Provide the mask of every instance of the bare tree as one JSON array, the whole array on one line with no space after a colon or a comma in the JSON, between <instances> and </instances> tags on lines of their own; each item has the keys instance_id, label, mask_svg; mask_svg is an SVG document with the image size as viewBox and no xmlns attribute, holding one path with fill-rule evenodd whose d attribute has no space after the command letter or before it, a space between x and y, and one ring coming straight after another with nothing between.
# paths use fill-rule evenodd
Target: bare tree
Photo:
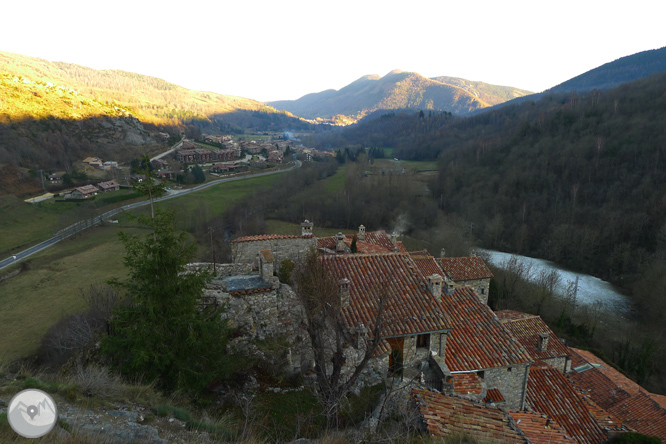
<instances>
[{"instance_id":1,"label":"bare tree","mask_svg":"<svg viewBox=\"0 0 666 444\"><path fill-rule=\"evenodd\" d=\"M355 366L346 366L345 344L352 343L355 338L347 327L343 314L340 293L340 285L318 257L316 251L311 251L300 266L295 270L294 277L296 292L304 308L306 329L310 339L314 362L314 369L316 377L315 388L330 428L337 426L337 419L341 401L349 392L362 374L382 339L383 315L388 296L380 296L377 301L377 314L372 328L365 343L358 341L359 349L364 349L362 357L357 361ZM381 291L381 295L387 295L387 291ZM343 373L343 367L350 370Z\"/></svg>"}]
</instances>

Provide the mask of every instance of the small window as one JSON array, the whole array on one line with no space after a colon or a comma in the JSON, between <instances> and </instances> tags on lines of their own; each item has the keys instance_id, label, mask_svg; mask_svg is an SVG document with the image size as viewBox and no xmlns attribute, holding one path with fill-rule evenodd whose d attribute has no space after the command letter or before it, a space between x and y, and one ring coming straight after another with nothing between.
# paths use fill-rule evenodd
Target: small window
<instances>
[{"instance_id":1,"label":"small window","mask_svg":"<svg viewBox=\"0 0 666 444\"><path fill-rule=\"evenodd\" d=\"M485 288L481 288L481 293L482 295L485 294Z\"/></svg>"},{"instance_id":2,"label":"small window","mask_svg":"<svg viewBox=\"0 0 666 444\"><path fill-rule=\"evenodd\" d=\"M508 367L507 370L507 372L512 372L512 367Z\"/></svg>"},{"instance_id":3,"label":"small window","mask_svg":"<svg viewBox=\"0 0 666 444\"><path fill-rule=\"evenodd\" d=\"M419 348L429 348L430 342L430 334L421 334L423 335L418 335L416 341L416 347Z\"/></svg>"}]
</instances>

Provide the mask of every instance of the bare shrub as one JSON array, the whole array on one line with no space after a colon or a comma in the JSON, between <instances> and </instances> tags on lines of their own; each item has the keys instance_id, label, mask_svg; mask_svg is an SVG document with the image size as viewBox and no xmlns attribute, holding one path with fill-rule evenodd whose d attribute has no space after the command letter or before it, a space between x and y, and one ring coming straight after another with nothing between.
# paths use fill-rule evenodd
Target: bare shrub
<instances>
[{"instance_id":1,"label":"bare shrub","mask_svg":"<svg viewBox=\"0 0 666 444\"><path fill-rule=\"evenodd\" d=\"M88 303L88 309L84 312L63 317L49 329L43 338L38 353L38 360L47 367L59 367L66 363L71 357L94 346L97 333L107 327L107 323L113 309L118 303L119 297L116 291L109 286L101 287L92 285L86 292L82 292L81 297Z\"/></svg>"},{"instance_id":2,"label":"bare shrub","mask_svg":"<svg viewBox=\"0 0 666 444\"><path fill-rule=\"evenodd\" d=\"M105 398L114 398L122 394L125 389L125 385L120 377L110 372L107 368L94 366L88 366L86 367L78 366L72 376L70 381L77 384L80 388L83 394L87 396Z\"/></svg>"}]
</instances>

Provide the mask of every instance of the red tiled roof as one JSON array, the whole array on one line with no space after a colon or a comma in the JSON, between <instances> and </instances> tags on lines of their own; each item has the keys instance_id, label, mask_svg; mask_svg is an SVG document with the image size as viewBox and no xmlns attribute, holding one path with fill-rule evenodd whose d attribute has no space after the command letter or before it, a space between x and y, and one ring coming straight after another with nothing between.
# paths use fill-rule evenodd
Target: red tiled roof
<instances>
[{"instance_id":1,"label":"red tiled roof","mask_svg":"<svg viewBox=\"0 0 666 444\"><path fill-rule=\"evenodd\" d=\"M570 354L569 350L539 316L533 315L526 316L515 320L503 320L504 315L501 311L495 313L502 322L505 327L509 330L530 354L534 359L545 359L566 356ZM549 334L548 343L545 351L539 351L538 346L541 333ZM506 314L508 317L514 317L516 312Z\"/></svg>"},{"instance_id":2,"label":"red tiled roof","mask_svg":"<svg viewBox=\"0 0 666 444\"><path fill-rule=\"evenodd\" d=\"M323 255L319 258L337 281L347 278L350 282L350 306L342 309L348 327L364 324L371 333L375 324L380 298L385 297L389 298L384 312L382 336L389 337L448 330L450 322L444 311L427 289L424 279L407 254L396 253L377 254Z\"/></svg>"},{"instance_id":3,"label":"red tiled roof","mask_svg":"<svg viewBox=\"0 0 666 444\"><path fill-rule=\"evenodd\" d=\"M555 421L545 415L534 412L511 412L510 415L516 423L516 427L523 432L525 437L533 444L570 444L578 442L567 435L565 430Z\"/></svg>"},{"instance_id":4,"label":"red tiled roof","mask_svg":"<svg viewBox=\"0 0 666 444\"><path fill-rule=\"evenodd\" d=\"M453 386L454 394L456 395L481 394L483 390L482 382L476 373L472 372L473 373L467 373L455 374L453 377Z\"/></svg>"},{"instance_id":5,"label":"red tiled roof","mask_svg":"<svg viewBox=\"0 0 666 444\"><path fill-rule=\"evenodd\" d=\"M659 437L663 442L666 441L666 411L649 393L641 392L631 398L624 400L608 409L613 414L622 419L625 423L633 428L640 433Z\"/></svg>"},{"instance_id":6,"label":"red tiled roof","mask_svg":"<svg viewBox=\"0 0 666 444\"><path fill-rule=\"evenodd\" d=\"M488 407L483 404L456 397L446 396L435 392L411 390L422 419L426 426L428 433L435 437L440 438L453 434L465 434L486 441L508 443L524 443L525 441L513 427L511 419L506 413L495 407Z\"/></svg>"},{"instance_id":7,"label":"red tiled roof","mask_svg":"<svg viewBox=\"0 0 666 444\"><path fill-rule=\"evenodd\" d=\"M469 280L492 278L493 274L488 268L482 258L478 256L473 256L471 257L453 257L437 258L437 260L448 276L455 282L459 282Z\"/></svg>"},{"instance_id":8,"label":"red tiled roof","mask_svg":"<svg viewBox=\"0 0 666 444\"><path fill-rule=\"evenodd\" d=\"M666 397L650 393L617 370L611 367L596 356L590 352L572 348L575 365L567 376L581 393L582 397L588 397L601 408L605 409L611 416L610 421L617 422L621 421L641 433L656 436L666 443Z\"/></svg>"},{"instance_id":9,"label":"red tiled roof","mask_svg":"<svg viewBox=\"0 0 666 444\"><path fill-rule=\"evenodd\" d=\"M421 272L425 277L430 276L434 274L438 274L444 278L445 274L434 257L428 254L426 250L423 252L411 252L410 255L412 259L418 267Z\"/></svg>"},{"instance_id":10,"label":"red tiled roof","mask_svg":"<svg viewBox=\"0 0 666 444\"><path fill-rule=\"evenodd\" d=\"M577 438L582 443L595 444L606 440L606 436L572 386L566 378L557 370L553 368L533 368L530 372L527 388L526 400L533 410L547 415L557 421L567 432L568 436Z\"/></svg>"},{"instance_id":11,"label":"red tiled roof","mask_svg":"<svg viewBox=\"0 0 666 444\"><path fill-rule=\"evenodd\" d=\"M407 252L402 242L393 243L385 231L381 230L379 231L367 232L363 241L357 239L357 245L358 253L383 253L392 252L395 248L400 252ZM335 236L317 238L317 249L325 248L335 251L337 241ZM347 247L351 247L352 240L355 234L346 234L344 241Z\"/></svg>"},{"instance_id":12,"label":"red tiled roof","mask_svg":"<svg viewBox=\"0 0 666 444\"><path fill-rule=\"evenodd\" d=\"M592 367L607 378L614 387L614 390L620 389L630 395L635 395L644 390L641 386L609 365L589 351L571 348L572 352L578 355L581 360L585 363L592 364ZM589 370L583 371L576 371L580 364L572 367L573 372L570 375L575 384L577 381L587 380L586 376L590 375ZM606 409L604 404L595 399L596 402ZM588 387L588 389L594 389L594 387Z\"/></svg>"},{"instance_id":13,"label":"red tiled roof","mask_svg":"<svg viewBox=\"0 0 666 444\"><path fill-rule=\"evenodd\" d=\"M454 294L449 295L442 291L442 306L450 318L452 330L448 335L445 361L451 371L479 370L528 363L532 361L531 357L523 347L499 321L490 308L479 301L473 290L467 287L455 288Z\"/></svg>"},{"instance_id":14,"label":"red tiled roof","mask_svg":"<svg viewBox=\"0 0 666 444\"><path fill-rule=\"evenodd\" d=\"M496 403L505 402L505 399L499 390L500 389L494 388L492 388L487 390L486 396L483 400L484 403Z\"/></svg>"},{"instance_id":15,"label":"red tiled roof","mask_svg":"<svg viewBox=\"0 0 666 444\"><path fill-rule=\"evenodd\" d=\"M231 241L232 243L249 242L270 240L287 239L307 238L311 238L311 236L289 235L281 235L267 234L265 235L257 235L240 237Z\"/></svg>"}]
</instances>

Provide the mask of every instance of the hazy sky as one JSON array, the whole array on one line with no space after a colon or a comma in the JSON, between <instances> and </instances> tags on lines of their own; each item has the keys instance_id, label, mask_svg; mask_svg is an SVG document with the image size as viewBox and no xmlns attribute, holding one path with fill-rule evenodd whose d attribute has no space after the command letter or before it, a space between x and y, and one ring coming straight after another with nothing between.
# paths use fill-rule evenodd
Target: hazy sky
<instances>
[{"instance_id":1,"label":"hazy sky","mask_svg":"<svg viewBox=\"0 0 666 444\"><path fill-rule=\"evenodd\" d=\"M116 0L109 2L66 0L12 0L0 7L0 50L103 69L120 69L158 77L188 88L264 100L296 99L307 93L340 88L367 74L384 75L394 69L417 72L427 77L452 76L539 92L619 57L666 45L663 22L666 6L659 1L610 2L593 0L525 1L372 1L361 0L309 1L193 0L174 2L167 0Z\"/></svg>"}]
</instances>

